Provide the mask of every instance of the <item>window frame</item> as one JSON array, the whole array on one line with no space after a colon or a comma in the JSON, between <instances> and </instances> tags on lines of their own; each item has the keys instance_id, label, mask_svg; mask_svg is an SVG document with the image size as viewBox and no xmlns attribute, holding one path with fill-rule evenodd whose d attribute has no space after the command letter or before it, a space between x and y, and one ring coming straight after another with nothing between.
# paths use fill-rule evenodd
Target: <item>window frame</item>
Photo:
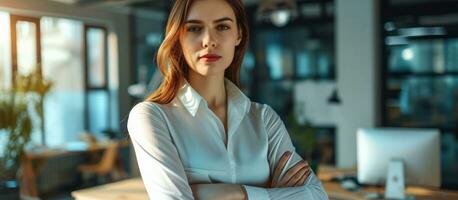
<instances>
[{"instance_id":1,"label":"window frame","mask_svg":"<svg viewBox=\"0 0 458 200\"><path fill-rule=\"evenodd\" d=\"M104 26L84 23L83 32L83 40L82 48L83 54L83 59L84 67L83 65L84 81L84 105L85 103L84 110L84 126L86 130L90 130L90 118L89 103L90 105L89 93L95 91L104 91L108 96L108 100L107 105L108 109L107 116L108 123L112 122L111 121L111 112L110 108L111 106L109 86L108 71L108 35L107 28ZM91 86L89 78L90 76L89 63L89 59L88 41L87 34L90 29L101 29L104 34L104 54L103 52L104 60L104 69L103 78L104 82L102 86Z\"/></svg>"},{"instance_id":2,"label":"window frame","mask_svg":"<svg viewBox=\"0 0 458 200\"><path fill-rule=\"evenodd\" d=\"M35 24L36 30L35 38L36 44L35 43L36 51L36 59L37 63L36 67L40 76L42 76L42 70L41 65L42 61L41 48L41 26L40 17L33 17L29 16L17 15L9 13L10 17L10 24L11 46L11 59L12 57L11 63L12 71L11 75L12 75L11 79L12 83L11 84L14 88L15 82L15 77L18 72L18 58L17 31L16 26L17 22L23 21ZM41 143L46 146L46 140L45 133L43 125L40 131ZM41 104L42 110L45 105Z\"/></svg>"}]
</instances>

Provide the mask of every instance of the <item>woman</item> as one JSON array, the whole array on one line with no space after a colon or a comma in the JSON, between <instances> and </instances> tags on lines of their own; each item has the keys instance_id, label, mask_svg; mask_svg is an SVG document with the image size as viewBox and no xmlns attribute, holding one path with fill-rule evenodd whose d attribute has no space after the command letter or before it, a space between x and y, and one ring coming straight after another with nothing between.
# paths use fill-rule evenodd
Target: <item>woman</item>
<instances>
[{"instance_id":1,"label":"woman","mask_svg":"<svg viewBox=\"0 0 458 200\"><path fill-rule=\"evenodd\" d=\"M129 117L128 128L134 147L143 181L151 199L297 199L327 199L327 195L306 162L296 153L283 123L276 113L269 106L252 102L237 88L240 66L248 43L248 30L246 18L241 0L176 0L170 14L167 25L165 38L158 52L157 62L164 79L160 87L144 101L133 108Z\"/></svg>"}]
</instances>

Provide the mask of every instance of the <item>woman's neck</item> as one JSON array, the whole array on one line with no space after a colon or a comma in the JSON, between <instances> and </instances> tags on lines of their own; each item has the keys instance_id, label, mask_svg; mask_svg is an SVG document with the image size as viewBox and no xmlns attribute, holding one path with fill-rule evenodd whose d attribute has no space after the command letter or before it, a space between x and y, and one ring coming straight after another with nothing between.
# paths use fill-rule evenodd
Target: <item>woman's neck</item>
<instances>
[{"instance_id":1,"label":"woman's neck","mask_svg":"<svg viewBox=\"0 0 458 200\"><path fill-rule=\"evenodd\" d=\"M207 76L209 77L198 75L192 75L190 74L187 79L189 83L193 88L195 90L205 99L208 105L211 109L215 109L226 105L226 92L224 80L224 76Z\"/></svg>"}]
</instances>

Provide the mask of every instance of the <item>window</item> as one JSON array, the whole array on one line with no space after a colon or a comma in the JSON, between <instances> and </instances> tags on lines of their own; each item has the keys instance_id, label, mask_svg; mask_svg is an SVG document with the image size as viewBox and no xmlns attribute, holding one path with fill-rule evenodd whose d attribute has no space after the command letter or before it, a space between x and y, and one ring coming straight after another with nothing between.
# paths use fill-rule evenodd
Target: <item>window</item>
<instances>
[{"instance_id":1,"label":"window","mask_svg":"<svg viewBox=\"0 0 458 200\"><path fill-rule=\"evenodd\" d=\"M84 123L84 78L82 56L83 23L78 21L51 17L44 17L41 19L42 41L42 72L44 77L53 81L53 87L45 100L45 127L46 141L48 146L57 146L69 141L73 141L78 140L78 134L85 130Z\"/></svg>"},{"instance_id":2,"label":"window","mask_svg":"<svg viewBox=\"0 0 458 200\"><path fill-rule=\"evenodd\" d=\"M110 94L108 89L107 76L108 72L107 63L107 34L105 28L96 26L85 26L84 31L85 29L85 66L86 76L85 87L86 91L85 95L86 109L85 117L87 130L93 133L100 133L109 129L110 117L111 115L110 110Z\"/></svg>"},{"instance_id":3,"label":"window","mask_svg":"<svg viewBox=\"0 0 458 200\"><path fill-rule=\"evenodd\" d=\"M13 75L17 74L24 75L29 74L37 70L41 71L41 58L40 23L39 18L14 15L10 15L10 23L12 62L12 71ZM31 137L31 143L36 144L46 144L44 132L45 127L41 127L38 116L33 114L31 116L34 126L35 127L39 127L42 129L35 128L32 130Z\"/></svg>"},{"instance_id":4,"label":"window","mask_svg":"<svg viewBox=\"0 0 458 200\"><path fill-rule=\"evenodd\" d=\"M432 0L424 0L420 2L408 1L391 1L383 1L381 8L383 14L381 23L382 49L381 117L383 126L430 128L438 128L441 132L441 154L442 188L458 189L458 172L456 152L458 152L457 138L458 133L458 26L453 22L457 17L449 17L456 14L457 1L439 2Z\"/></svg>"},{"instance_id":5,"label":"window","mask_svg":"<svg viewBox=\"0 0 458 200\"><path fill-rule=\"evenodd\" d=\"M443 39L410 39L405 45L387 46L388 54L388 67L386 84L388 93L387 102L388 114L386 120L387 125L396 126L431 127L441 127L450 129L454 127L455 123L458 119L458 104L454 103L458 101L458 62L455 61L458 56L458 39Z\"/></svg>"},{"instance_id":6,"label":"window","mask_svg":"<svg viewBox=\"0 0 458 200\"><path fill-rule=\"evenodd\" d=\"M10 19L9 13L1 12L0 10L0 25L2 25L0 33L0 91L5 89L11 87L12 78L11 57L10 31L10 27L8 26ZM4 147L7 140L6 134L0 131L0 147ZM4 148L0 148L0 156L3 156L3 152Z\"/></svg>"},{"instance_id":7,"label":"window","mask_svg":"<svg viewBox=\"0 0 458 200\"><path fill-rule=\"evenodd\" d=\"M117 112L117 80L113 81L114 85L109 85L110 81L108 67L115 73L116 60L108 56L116 56L116 39L114 35L110 37L106 28L99 26L85 25L82 21L52 17L31 17L12 15L0 11L0 62L0 89L5 89L11 87L13 74L26 74L38 68L43 76L53 82L53 87L47 95L43 104L45 121L44 130L33 130L31 144L36 145L44 145L52 147L60 146L68 142L79 140L79 134L86 131L99 135L106 130L118 130L119 123L115 123ZM1 134L0 139L0 144L4 144L6 139ZM117 78L117 75L110 74L110 78ZM108 47L112 48L108 55Z\"/></svg>"},{"instance_id":8,"label":"window","mask_svg":"<svg viewBox=\"0 0 458 200\"><path fill-rule=\"evenodd\" d=\"M102 88L106 87L106 43L106 32L103 28L89 27L85 27L86 36L86 45L87 75L88 79L87 80L87 84L89 88Z\"/></svg>"},{"instance_id":9,"label":"window","mask_svg":"<svg viewBox=\"0 0 458 200\"><path fill-rule=\"evenodd\" d=\"M325 79L332 80L334 76L333 44L333 40L324 36L311 36L307 27L295 27L285 30L265 30L261 29L257 34L255 41L256 47L256 51L262 51L262 54L265 54L265 64L269 73L262 79L273 80L293 80L316 79ZM264 43L260 41L269 41Z\"/></svg>"},{"instance_id":10,"label":"window","mask_svg":"<svg viewBox=\"0 0 458 200\"><path fill-rule=\"evenodd\" d=\"M3 24L2 29L2 31L0 31L0 89L5 88L7 88L11 86L12 71L11 70L11 59L10 28L10 27L6 25L9 24L10 20L10 16L6 13L4 12L0 12L0 24Z\"/></svg>"}]
</instances>

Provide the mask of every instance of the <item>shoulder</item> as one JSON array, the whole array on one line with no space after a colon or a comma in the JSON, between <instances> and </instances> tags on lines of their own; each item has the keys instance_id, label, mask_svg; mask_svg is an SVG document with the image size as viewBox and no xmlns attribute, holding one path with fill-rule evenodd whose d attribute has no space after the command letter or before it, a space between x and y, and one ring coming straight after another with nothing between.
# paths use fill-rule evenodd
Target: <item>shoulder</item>
<instances>
[{"instance_id":1,"label":"shoulder","mask_svg":"<svg viewBox=\"0 0 458 200\"><path fill-rule=\"evenodd\" d=\"M252 103L252 107L256 110L257 114L261 119L264 125L269 129L269 128L281 126L283 123L283 122L280 117L277 113L272 107L267 104L254 103L254 106Z\"/></svg>"},{"instance_id":2,"label":"shoulder","mask_svg":"<svg viewBox=\"0 0 458 200\"><path fill-rule=\"evenodd\" d=\"M128 123L128 125L134 123L140 119L148 119L156 121L160 120L161 122L164 118L164 112L163 110L169 105L164 105L153 102L144 101L135 105L131 110L129 114ZM142 121L144 120L139 120Z\"/></svg>"},{"instance_id":3,"label":"shoulder","mask_svg":"<svg viewBox=\"0 0 458 200\"><path fill-rule=\"evenodd\" d=\"M131 110L128 117L127 124L127 128L130 135L135 135L139 136L144 135L150 135L151 133L155 133L159 134L166 133L167 127L167 118L166 120L164 109L167 109L168 105L164 105L152 102L143 101L135 105Z\"/></svg>"},{"instance_id":4,"label":"shoulder","mask_svg":"<svg viewBox=\"0 0 458 200\"><path fill-rule=\"evenodd\" d=\"M256 102L251 102L250 113L250 114L259 116L264 120L265 120L273 116L275 116L277 115L273 108L267 104L264 104Z\"/></svg>"},{"instance_id":5,"label":"shoulder","mask_svg":"<svg viewBox=\"0 0 458 200\"><path fill-rule=\"evenodd\" d=\"M160 105L154 102L150 102L145 101L138 103L131 109L130 114L133 114L147 112L157 110Z\"/></svg>"},{"instance_id":6,"label":"shoulder","mask_svg":"<svg viewBox=\"0 0 458 200\"><path fill-rule=\"evenodd\" d=\"M146 114L158 114L162 112L166 109L167 109L172 106L168 104L160 104L153 102L146 101L142 101L134 106L131 110L129 115Z\"/></svg>"}]
</instances>

